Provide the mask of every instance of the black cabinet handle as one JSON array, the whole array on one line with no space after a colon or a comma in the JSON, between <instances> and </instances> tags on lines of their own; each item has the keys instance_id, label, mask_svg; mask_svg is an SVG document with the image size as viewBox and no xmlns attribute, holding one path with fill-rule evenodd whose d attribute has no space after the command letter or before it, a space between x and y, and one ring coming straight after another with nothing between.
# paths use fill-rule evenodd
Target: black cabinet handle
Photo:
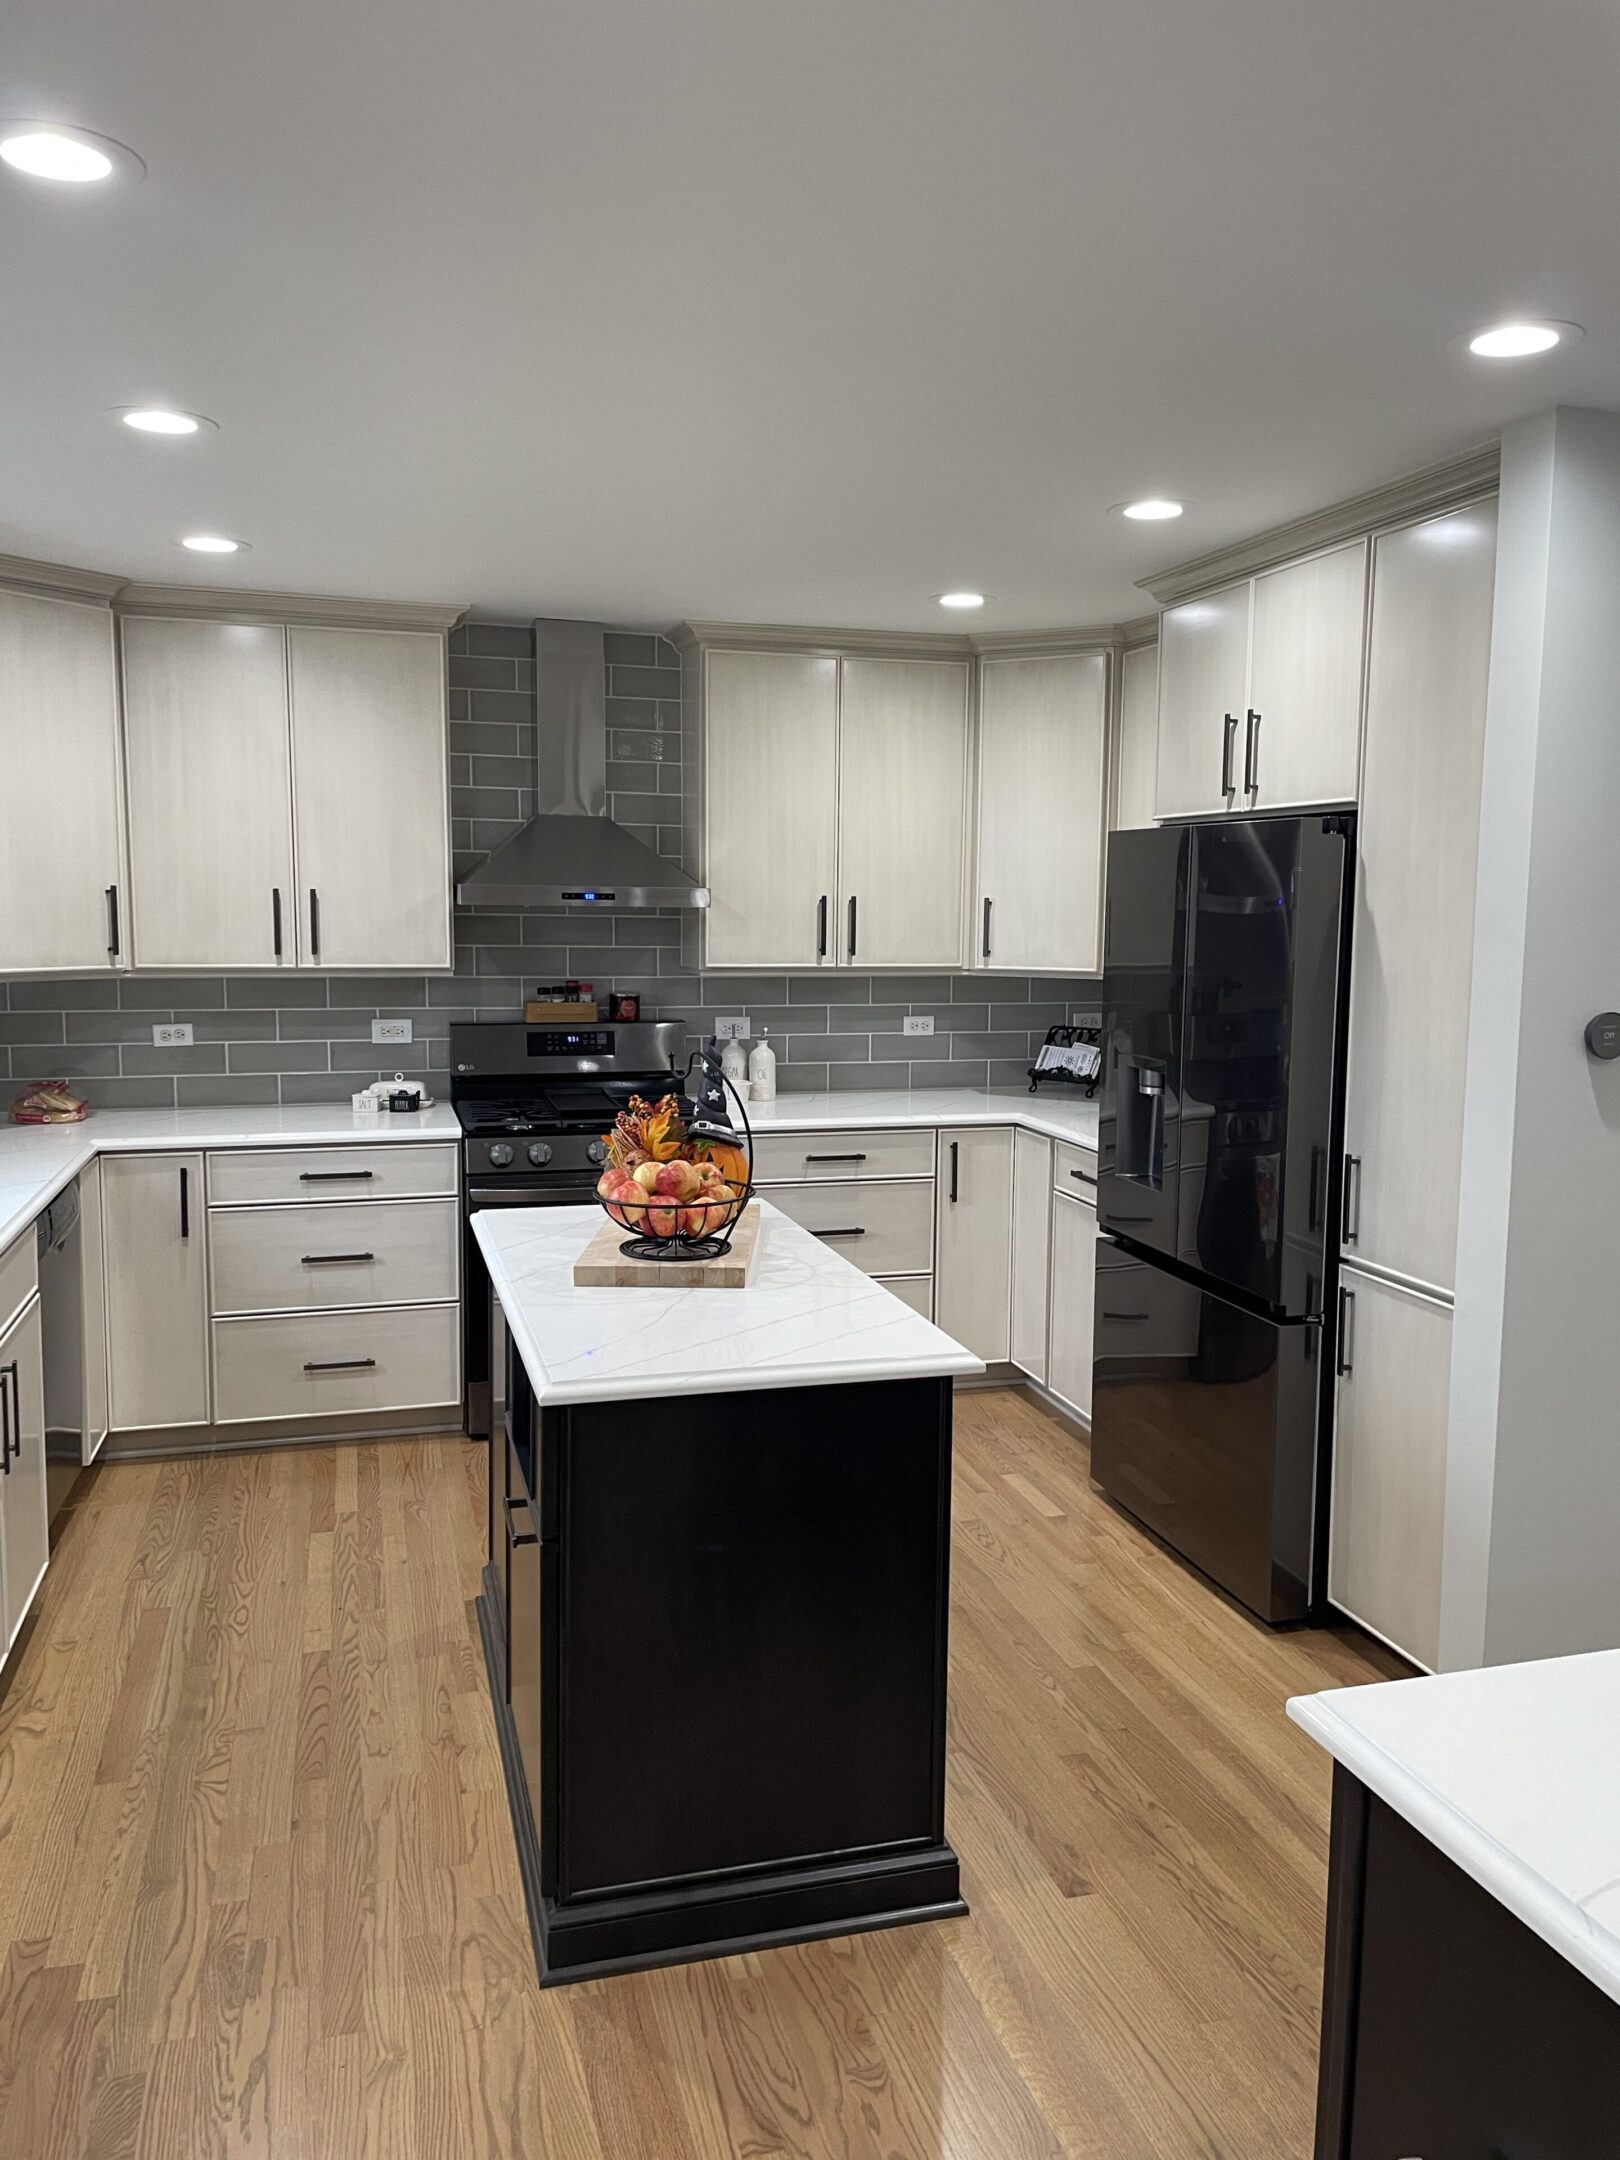
<instances>
[{"instance_id":1,"label":"black cabinet handle","mask_svg":"<svg viewBox=\"0 0 1620 2160\"><path fill-rule=\"evenodd\" d=\"M8 1476L14 1449L11 1408L11 1391L17 1370L16 1360L0 1370L0 1439L4 1440L0 1448L0 1472ZM20 1453L20 1441L14 1451Z\"/></svg>"},{"instance_id":2,"label":"black cabinet handle","mask_svg":"<svg viewBox=\"0 0 1620 2160\"><path fill-rule=\"evenodd\" d=\"M989 960L992 951L991 932L992 900L988 897L984 897L982 905L982 957Z\"/></svg>"},{"instance_id":3,"label":"black cabinet handle","mask_svg":"<svg viewBox=\"0 0 1620 2160\"><path fill-rule=\"evenodd\" d=\"M280 960L283 951L282 902L280 888L272 888L272 911L273 953L275 958Z\"/></svg>"},{"instance_id":4,"label":"black cabinet handle","mask_svg":"<svg viewBox=\"0 0 1620 2160\"><path fill-rule=\"evenodd\" d=\"M315 889L310 888L309 899L311 958L318 958L320 951L320 923L318 893Z\"/></svg>"},{"instance_id":5,"label":"black cabinet handle","mask_svg":"<svg viewBox=\"0 0 1620 2160\"><path fill-rule=\"evenodd\" d=\"M863 1162L868 1158L865 1152L855 1153L825 1153L807 1154L803 1160L807 1163L856 1163Z\"/></svg>"},{"instance_id":6,"label":"black cabinet handle","mask_svg":"<svg viewBox=\"0 0 1620 2160\"><path fill-rule=\"evenodd\" d=\"M1234 791L1233 764L1236 732L1238 721L1236 714L1228 712L1224 716L1221 792L1225 796L1230 796Z\"/></svg>"},{"instance_id":7,"label":"black cabinet handle","mask_svg":"<svg viewBox=\"0 0 1620 2160\"><path fill-rule=\"evenodd\" d=\"M857 897L851 894L848 905L848 955L852 960L855 956L857 947Z\"/></svg>"},{"instance_id":8,"label":"black cabinet handle","mask_svg":"<svg viewBox=\"0 0 1620 2160\"><path fill-rule=\"evenodd\" d=\"M950 1156L949 1201L954 1205L959 1199L959 1143L953 1141L950 1145Z\"/></svg>"},{"instance_id":9,"label":"black cabinet handle","mask_svg":"<svg viewBox=\"0 0 1620 2160\"><path fill-rule=\"evenodd\" d=\"M1147 1312L1127 1311L1117 1311L1105 1308L1101 1316L1105 1319L1126 1322L1147 1322L1151 1316Z\"/></svg>"},{"instance_id":10,"label":"black cabinet handle","mask_svg":"<svg viewBox=\"0 0 1620 2160\"><path fill-rule=\"evenodd\" d=\"M1321 1177L1325 1162L1325 1151L1318 1145L1313 1145L1310 1152L1310 1164L1308 1190L1307 1228L1314 1231L1321 1224Z\"/></svg>"},{"instance_id":11,"label":"black cabinet handle","mask_svg":"<svg viewBox=\"0 0 1620 2160\"><path fill-rule=\"evenodd\" d=\"M1072 1169L1069 1173L1072 1180L1092 1185L1096 1182L1095 1178L1080 1169Z\"/></svg>"},{"instance_id":12,"label":"black cabinet handle","mask_svg":"<svg viewBox=\"0 0 1620 2160\"><path fill-rule=\"evenodd\" d=\"M303 1366L305 1373L365 1369L373 1369L376 1364L376 1359L369 1357L352 1359L324 1361L306 1361Z\"/></svg>"},{"instance_id":13,"label":"black cabinet handle","mask_svg":"<svg viewBox=\"0 0 1620 2160\"><path fill-rule=\"evenodd\" d=\"M187 1167L181 1166L179 1173L179 1207L180 1235L183 1240L189 1238L189 1172Z\"/></svg>"},{"instance_id":14,"label":"black cabinet handle","mask_svg":"<svg viewBox=\"0 0 1620 2160\"><path fill-rule=\"evenodd\" d=\"M817 958L826 958L828 951L828 917L829 903L828 896L824 894L819 898L817 910Z\"/></svg>"},{"instance_id":15,"label":"black cabinet handle","mask_svg":"<svg viewBox=\"0 0 1620 2160\"><path fill-rule=\"evenodd\" d=\"M850 1238L863 1236L867 1233L864 1227L845 1227L843 1228L829 1228L816 1230L811 1233L819 1239Z\"/></svg>"},{"instance_id":16,"label":"black cabinet handle","mask_svg":"<svg viewBox=\"0 0 1620 2160\"><path fill-rule=\"evenodd\" d=\"M375 1258L374 1253L367 1251L347 1253L308 1254L301 1256L301 1265L320 1265L373 1262Z\"/></svg>"},{"instance_id":17,"label":"black cabinet handle","mask_svg":"<svg viewBox=\"0 0 1620 2160\"><path fill-rule=\"evenodd\" d=\"M1110 1226L1117 1224L1145 1224L1150 1223L1155 1219L1150 1215L1130 1215L1110 1214L1108 1221Z\"/></svg>"},{"instance_id":18,"label":"black cabinet handle","mask_svg":"<svg viewBox=\"0 0 1620 2160\"><path fill-rule=\"evenodd\" d=\"M508 1547L513 1549L540 1544L539 1533L531 1527L528 1531L519 1531L516 1526L514 1508L519 1507L533 1520L530 1504L525 1498L514 1502L510 1497L503 1501L507 1532Z\"/></svg>"},{"instance_id":19,"label":"black cabinet handle","mask_svg":"<svg viewBox=\"0 0 1620 2160\"><path fill-rule=\"evenodd\" d=\"M1358 1155L1346 1153L1341 1228L1343 1242L1350 1244L1359 1243L1361 1202L1361 1174L1362 1160Z\"/></svg>"},{"instance_id":20,"label":"black cabinet handle","mask_svg":"<svg viewBox=\"0 0 1620 2160\"><path fill-rule=\"evenodd\" d=\"M107 950L110 958L119 958L121 944L118 888L115 883L104 888L107 908L108 934Z\"/></svg>"},{"instance_id":21,"label":"black cabinet handle","mask_svg":"<svg viewBox=\"0 0 1620 2160\"><path fill-rule=\"evenodd\" d=\"M1257 791L1259 776L1259 761L1258 756L1261 713L1249 708L1247 715L1244 779L1244 793L1252 794Z\"/></svg>"},{"instance_id":22,"label":"black cabinet handle","mask_svg":"<svg viewBox=\"0 0 1620 2160\"><path fill-rule=\"evenodd\" d=\"M1341 1285L1339 1292L1339 1318L1337 1362L1337 1372L1340 1377L1350 1377L1353 1372L1354 1326L1356 1294Z\"/></svg>"},{"instance_id":23,"label":"black cabinet handle","mask_svg":"<svg viewBox=\"0 0 1620 2160\"><path fill-rule=\"evenodd\" d=\"M375 1174L372 1169L353 1169L313 1173L311 1172L300 1173L300 1182L353 1181L371 1180Z\"/></svg>"}]
</instances>

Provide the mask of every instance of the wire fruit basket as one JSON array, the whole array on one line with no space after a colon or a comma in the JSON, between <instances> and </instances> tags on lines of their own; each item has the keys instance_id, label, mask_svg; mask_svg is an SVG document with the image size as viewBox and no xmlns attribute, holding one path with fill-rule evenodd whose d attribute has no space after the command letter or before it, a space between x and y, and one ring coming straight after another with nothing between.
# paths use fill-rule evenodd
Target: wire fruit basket
<instances>
[{"instance_id":1,"label":"wire fruit basket","mask_svg":"<svg viewBox=\"0 0 1620 2160\"><path fill-rule=\"evenodd\" d=\"M604 1191L612 1172L605 1172L597 1187L599 1202L612 1221L636 1233L620 1243L620 1251L627 1257L677 1265L718 1259L729 1252L735 1227L754 1194L752 1132L740 1094L723 1073L716 1058L702 1051L694 1053L686 1070L701 1066L703 1078L696 1111L684 1121L684 1136L677 1153L656 1163L654 1190L632 1191L637 1174L620 1172L617 1186ZM722 1175L701 1151L705 1143L719 1142L742 1152L743 1176ZM727 1094L736 1104L739 1125L731 1123Z\"/></svg>"}]
</instances>

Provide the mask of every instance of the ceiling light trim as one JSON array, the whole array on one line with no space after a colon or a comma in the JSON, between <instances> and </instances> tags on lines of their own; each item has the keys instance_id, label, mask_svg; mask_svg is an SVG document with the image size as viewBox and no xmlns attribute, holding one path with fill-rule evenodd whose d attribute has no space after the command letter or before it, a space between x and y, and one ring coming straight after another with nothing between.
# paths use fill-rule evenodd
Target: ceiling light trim
<instances>
[{"instance_id":1,"label":"ceiling light trim","mask_svg":"<svg viewBox=\"0 0 1620 2160\"><path fill-rule=\"evenodd\" d=\"M4 160L5 167L23 177L40 180L43 184L63 187L72 192L92 192L118 178L136 180L146 177L146 162L127 145L115 139L66 122L33 116L0 117L0 143L32 134L55 137L95 151L108 159L111 170L105 174L73 179L30 173L27 168Z\"/></svg>"},{"instance_id":2,"label":"ceiling light trim","mask_svg":"<svg viewBox=\"0 0 1620 2160\"><path fill-rule=\"evenodd\" d=\"M208 415L184 407L148 400L112 407L108 411L134 433L159 440L190 441L203 432L219 432L219 424ZM136 414L160 414L192 423L189 428L154 427L143 426L135 418Z\"/></svg>"}]
</instances>

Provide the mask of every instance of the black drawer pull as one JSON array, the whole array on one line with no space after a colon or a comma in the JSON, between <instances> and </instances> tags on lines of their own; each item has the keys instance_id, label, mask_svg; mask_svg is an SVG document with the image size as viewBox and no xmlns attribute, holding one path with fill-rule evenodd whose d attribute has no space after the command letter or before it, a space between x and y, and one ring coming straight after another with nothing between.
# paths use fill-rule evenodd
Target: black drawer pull
<instances>
[{"instance_id":1,"label":"black drawer pull","mask_svg":"<svg viewBox=\"0 0 1620 2160\"><path fill-rule=\"evenodd\" d=\"M308 1254L301 1256L301 1265L319 1265L373 1262L376 1254L368 1251L360 1252L320 1254Z\"/></svg>"},{"instance_id":2,"label":"black drawer pull","mask_svg":"<svg viewBox=\"0 0 1620 2160\"><path fill-rule=\"evenodd\" d=\"M867 1234L864 1227L845 1227L814 1230L812 1234L821 1239L859 1237Z\"/></svg>"},{"instance_id":3,"label":"black drawer pull","mask_svg":"<svg viewBox=\"0 0 1620 2160\"><path fill-rule=\"evenodd\" d=\"M306 1361L303 1366L305 1373L366 1369L373 1369L377 1361L369 1356L364 1358L324 1361Z\"/></svg>"},{"instance_id":4,"label":"black drawer pull","mask_svg":"<svg viewBox=\"0 0 1620 2160\"><path fill-rule=\"evenodd\" d=\"M867 1158L866 1153L849 1153L845 1154L807 1154L804 1159L806 1163L855 1163L864 1162Z\"/></svg>"},{"instance_id":5,"label":"black drawer pull","mask_svg":"<svg viewBox=\"0 0 1620 2160\"><path fill-rule=\"evenodd\" d=\"M1146 1322L1152 1316L1145 1312L1116 1311L1105 1308L1102 1315L1103 1319L1127 1322Z\"/></svg>"},{"instance_id":6,"label":"black drawer pull","mask_svg":"<svg viewBox=\"0 0 1620 2160\"><path fill-rule=\"evenodd\" d=\"M1072 1169L1069 1173L1072 1180L1088 1184L1095 1184L1096 1180L1094 1176L1080 1169Z\"/></svg>"},{"instance_id":7,"label":"black drawer pull","mask_svg":"<svg viewBox=\"0 0 1620 2160\"><path fill-rule=\"evenodd\" d=\"M376 1173L370 1169L360 1169L300 1173L300 1182L346 1181L371 1180Z\"/></svg>"},{"instance_id":8,"label":"black drawer pull","mask_svg":"<svg viewBox=\"0 0 1620 2160\"><path fill-rule=\"evenodd\" d=\"M1111 1213L1108 1218L1109 1224L1143 1224L1150 1223L1155 1219L1149 1215L1120 1215Z\"/></svg>"}]
</instances>

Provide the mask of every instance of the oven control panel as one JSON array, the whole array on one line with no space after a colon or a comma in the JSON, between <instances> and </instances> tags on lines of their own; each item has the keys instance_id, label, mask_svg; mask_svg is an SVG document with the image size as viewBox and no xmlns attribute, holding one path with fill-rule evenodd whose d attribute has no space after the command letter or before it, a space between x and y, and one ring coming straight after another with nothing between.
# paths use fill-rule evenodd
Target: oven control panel
<instances>
[{"instance_id":1,"label":"oven control panel","mask_svg":"<svg viewBox=\"0 0 1620 2160\"><path fill-rule=\"evenodd\" d=\"M534 1030L527 1031L527 1053L530 1057L609 1056L614 1052L614 1035L610 1029L560 1029Z\"/></svg>"}]
</instances>

